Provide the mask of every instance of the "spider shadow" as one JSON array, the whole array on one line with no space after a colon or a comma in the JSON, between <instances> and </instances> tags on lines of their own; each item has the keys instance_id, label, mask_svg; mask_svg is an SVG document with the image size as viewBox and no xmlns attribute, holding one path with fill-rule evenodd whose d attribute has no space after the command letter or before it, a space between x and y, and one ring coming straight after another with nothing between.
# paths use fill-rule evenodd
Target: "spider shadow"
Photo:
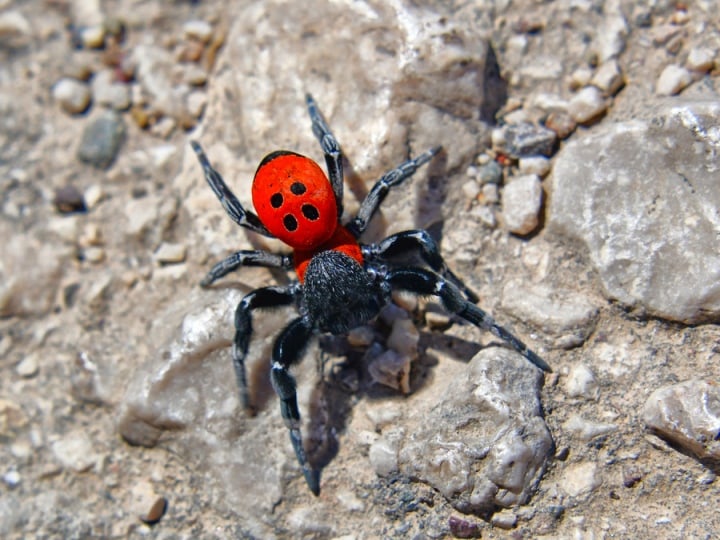
<instances>
[{"instance_id":1,"label":"spider shadow","mask_svg":"<svg viewBox=\"0 0 720 540\"><path fill-rule=\"evenodd\" d=\"M364 397L372 401L405 397L400 391L374 382L368 368L373 359L368 354L369 348L354 348L342 343L343 337L322 335L319 340L320 353L339 358L338 354L344 354L344 359L334 364L329 373L322 372L322 376L315 385L307 422L308 443L306 447L309 460L314 467L321 471L335 459L341 449L337 434L345 432L355 402ZM419 356L411 365L409 396L432 383L434 369L439 363L438 357L428 350L432 350L462 362L467 362L484 347L475 342L437 332L420 331Z\"/></svg>"}]
</instances>

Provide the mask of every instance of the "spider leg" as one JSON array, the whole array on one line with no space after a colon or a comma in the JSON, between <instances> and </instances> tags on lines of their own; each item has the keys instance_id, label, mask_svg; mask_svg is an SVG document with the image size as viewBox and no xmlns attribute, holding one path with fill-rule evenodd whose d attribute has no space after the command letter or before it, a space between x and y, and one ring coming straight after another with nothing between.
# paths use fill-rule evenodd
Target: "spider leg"
<instances>
[{"instance_id":1,"label":"spider leg","mask_svg":"<svg viewBox=\"0 0 720 540\"><path fill-rule=\"evenodd\" d=\"M329 176L337 204L338 214L338 218L342 216L343 209L342 205L343 201L343 180L342 157L338 142L330 130L321 113L314 99L310 94L306 94L306 101L310 118L312 122L312 129L321 146L324 153Z\"/></svg>"},{"instance_id":2,"label":"spider leg","mask_svg":"<svg viewBox=\"0 0 720 540\"><path fill-rule=\"evenodd\" d=\"M552 371L549 365L518 338L506 329L496 323L494 319L478 307L465 299L460 291L455 285L432 272L421 268L408 267L389 271L384 278L392 286L419 294L438 296L446 309L468 321L480 328L487 330L507 343L516 351L536 366L543 370L548 372Z\"/></svg>"},{"instance_id":3,"label":"spider leg","mask_svg":"<svg viewBox=\"0 0 720 540\"><path fill-rule=\"evenodd\" d=\"M206 180L226 211L230 218L238 224L255 232L264 236L273 237L260 220L257 215L245 209L223 180L222 176L212 167L200 144L195 141L191 141L190 143L197 156L202 167Z\"/></svg>"},{"instance_id":4,"label":"spider leg","mask_svg":"<svg viewBox=\"0 0 720 540\"><path fill-rule=\"evenodd\" d=\"M292 255L278 254L268 252L260 250L242 250L234 253L224 259L213 266L206 276L200 283L201 287L206 287L222 277L242 266L259 266L273 268L279 268L287 270L292 269L293 265Z\"/></svg>"},{"instance_id":5,"label":"spider leg","mask_svg":"<svg viewBox=\"0 0 720 540\"><path fill-rule=\"evenodd\" d=\"M291 305L295 300L295 284L287 287L266 287L257 289L244 296L236 308L234 320L235 332L232 349L232 356L236 379L240 395L241 405L246 409L250 409L250 403L245 366L245 362L252 333L252 324L251 311L260 308L271 308Z\"/></svg>"},{"instance_id":6,"label":"spider leg","mask_svg":"<svg viewBox=\"0 0 720 540\"><path fill-rule=\"evenodd\" d=\"M280 399L281 413L288 430L297 460L302 469L306 482L313 494L319 495L320 487L320 475L319 470L313 469L307 460L302 440L299 408L297 403L296 386L295 379L289 371L290 366L298 362L305 347L312 335L312 327L300 316L295 319L285 328L276 341L273 350L273 362L271 372L271 380L274 388Z\"/></svg>"},{"instance_id":7,"label":"spider leg","mask_svg":"<svg viewBox=\"0 0 720 540\"><path fill-rule=\"evenodd\" d=\"M380 260L413 253L419 254L423 261L433 270L438 273L462 291L465 296L473 303L477 303L479 299L477 295L466 286L461 279L454 274L447 266L436 243L426 230L408 230L390 236L376 244L362 246L364 258L369 261Z\"/></svg>"},{"instance_id":8,"label":"spider leg","mask_svg":"<svg viewBox=\"0 0 720 540\"><path fill-rule=\"evenodd\" d=\"M361 204L358 214L346 226L349 231L357 238L364 232L367 227L369 222L385 198L391 188L400 184L415 173L419 167L428 162L442 149L438 146L427 151L413 159L406 161L394 169L386 173L379 179Z\"/></svg>"}]
</instances>

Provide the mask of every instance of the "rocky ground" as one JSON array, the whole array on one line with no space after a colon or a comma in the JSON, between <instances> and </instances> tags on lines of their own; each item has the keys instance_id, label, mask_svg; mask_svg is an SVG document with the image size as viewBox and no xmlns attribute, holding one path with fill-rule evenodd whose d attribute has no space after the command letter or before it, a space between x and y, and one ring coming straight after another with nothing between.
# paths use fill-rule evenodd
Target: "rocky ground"
<instances>
[{"instance_id":1,"label":"rocky ground","mask_svg":"<svg viewBox=\"0 0 720 540\"><path fill-rule=\"evenodd\" d=\"M306 3L130 0L0 0L0 370L0 532L4 538L604 538L712 538L720 532L720 362L720 98L720 16L716 2L477 0L469 3L312 1ZM272 342L292 310L258 314L248 365L255 416L241 409L229 355L234 307L247 290L289 279L283 273L248 267L203 290L198 284L212 265L237 249L283 249L282 244L239 229L226 215L205 182L189 141L198 140L246 207L256 164L270 151L286 147L324 162L305 109L304 93L312 92L344 150L346 176L345 213L351 215L381 173L439 143L445 150L387 199L362 241L372 242L407 228L427 228L439 243L447 262L481 298L479 303L553 366L546 375L492 336L445 314L437 301L399 293L374 324L313 345L296 371L307 452L322 472L320 497L311 495L299 470L267 374Z\"/></svg>"}]
</instances>

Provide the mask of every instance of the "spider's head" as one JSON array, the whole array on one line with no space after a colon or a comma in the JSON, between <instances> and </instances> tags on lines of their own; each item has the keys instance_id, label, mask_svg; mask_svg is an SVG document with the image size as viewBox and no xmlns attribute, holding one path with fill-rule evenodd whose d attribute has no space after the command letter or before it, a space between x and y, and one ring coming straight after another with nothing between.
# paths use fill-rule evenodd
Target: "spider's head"
<instances>
[{"instance_id":1,"label":"spider's head","mask_svg":"<svg viewBox=\"0 0 720 540\"><path fill-rule=\"evenodd\" d=\"M333 235L338 224L337 205L332 187L327 177L320 167L311 159L289 151L276 151L265 157L257 168L252 187L252 199L257 214L269 232L293 248L300 250L312 250L324 243Z\"/></svg>"}]
</instances>

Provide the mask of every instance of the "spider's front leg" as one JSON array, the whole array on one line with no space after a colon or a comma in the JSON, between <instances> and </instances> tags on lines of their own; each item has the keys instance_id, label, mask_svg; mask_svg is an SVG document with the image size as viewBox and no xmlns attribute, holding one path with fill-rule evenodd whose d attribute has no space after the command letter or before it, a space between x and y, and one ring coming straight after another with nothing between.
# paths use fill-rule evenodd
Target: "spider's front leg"
<instances>
[{"instance_id":1,"label":"spider's front leg","mask_svg":"<svg viewBox=\"0 0 720 540\"><path fill-rule=\"evenodd\" d=\"M493 318L477 306L467 301L457 287L437 274L421 268L408 267L389 271L385 277L386 281L393 287L402 289L422 295L437 295L446 309L468 321L480 328L487 330L507 343L516 351L536 366L546 372L552 371L549 365L518 338L505 328L497 324Z\"/></svg>"},{"instance_id":2,"label":"spider's front leg","mask_svg":"<svg viewBox=\"0 0 720 540\"><path fill-rule=\"evenodd\" d=\"M232 357L241 404L247 410L252 409L249 397L245 365L250 339L253 331L251 313L254 309L263 308L271 308L292 305L295 300L295 284L287 287L266 287L254 290L243 297L236 309L234 318L235 332L232 349Z\"/></svg>"},{"instance_id":3,"label":"spider's front leg","mask_svg":"<svg viewBox=\"0 0 720 540\"><path fill-rule=\"evenodd\" d=\"M384 174L375 184L362 203L356 217L347 224L347 229L357 238L365 231L371 219L387 195L390 189L402 183L416 172L419 167L428 162L443 148L439 146L427 151L413 159L406 161L394 169Z\"/></svg>"},{"instance_id":4,"label":"spider's front leg","mask_svg":"<svg viewBox=\"0 0 720 540\"><path fill-rule=\"evenodd\" d=\"M290 366L298 362L312 334L312 329L301 316L300 317L293 320L283 331L276 341L273 350L273 361L271 373L271 380L274 388L280 399L281 414L288 429L297 460L302 469L306 482L313 494L319 495L320 487L320 471L312 468L307 460L302 440L299 408L297 403L296 384L294 378L289 371Z\"/></svg>"},{"instance_id":5,"label":"spider's front leg","mask_svg":"<svg viewBox=\"0 0 720 540\"><path fill-rule=\"evenodd\" d=\"M238 224L255 232L264 236L273 237L257 216L253 213L245 209L223 180L222 176L213 168L199 143L192 141L190 143L197 156L202 167L207 182L219 200L230 218Z\"/></svg>"},{"instance_id":6,"label":"spider's front leg","mask_svg":"<svg viewBox=\"0 0 720 540\"><path fill-rule=\"evenodd\" d=\"M206 276L199 284L203 287L207 287L217 280L242 266L258 266L270 268L278 268L290 271L293 267L293 260L292 255L276 254L261 250L241 250L232 254L216 264L212 268Z\"/></svg>"},{"instance_id":7,"label":"spider's front leg","mask_svg":"<svg viewBox=\"0 0 720 540\"><path fill-rule=\"evenodd\" d=\"M306 100L309 114L312 124L312 129L322 148L325 158L329 177L333 190L336 201L338 212L338 218L342 217L343 207L343 193L344 185L342 163L342 155L337 141L321 114L315 101L310 94L306 94Z\"/></svg>"}]
</instances>

